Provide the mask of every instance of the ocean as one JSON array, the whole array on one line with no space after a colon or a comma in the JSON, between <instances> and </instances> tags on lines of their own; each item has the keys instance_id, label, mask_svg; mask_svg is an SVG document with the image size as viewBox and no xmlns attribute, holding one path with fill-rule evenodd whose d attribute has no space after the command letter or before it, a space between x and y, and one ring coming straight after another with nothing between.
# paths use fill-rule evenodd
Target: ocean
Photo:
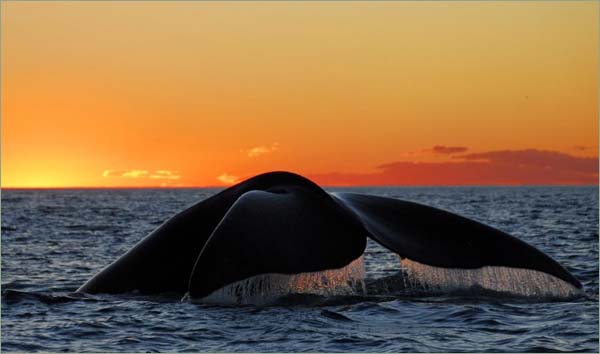
<instances>
[{"instance_id":1,"label":"ocean","mask_svg":"<svg viewBox=\"0 0 600 354\"><path fill-rule=\"evenodd\" d=\"M169 217L189 206L216 193L218 189L2 190L1 275L2 294L1 317L1 350L5 352L215 352L552 352L556 351L599 352L598 303L598 187L552 187L427 187L329 188L328 191L349 191L409 200L451 211L505 231L535 246L562 264L582 282L586 296L566 301L467 296L437 296L367 297L363 300L341 298L318 304L290 303L273 306L221 306L189 303L169 296L97 295L74 294L75 290L94 274L121 255ZM392 274L398 270L398 257L370 240L364 257L367 277L376 278Z\"/></svg>"}]
</instances>

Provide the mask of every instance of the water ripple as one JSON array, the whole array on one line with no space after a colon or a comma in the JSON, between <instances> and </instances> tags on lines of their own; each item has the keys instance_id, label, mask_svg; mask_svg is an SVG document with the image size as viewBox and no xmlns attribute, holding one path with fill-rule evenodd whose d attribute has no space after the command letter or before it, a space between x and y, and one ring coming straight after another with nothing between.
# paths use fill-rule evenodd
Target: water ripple
<instances>
[{"instance_id":1,"label":"water ripple","mask_svg":"<svg viewBox=\"0 0 600 354\"><path fill-rule=\"evenodd\" d=\"M468 297L291 297L269 307L236 307L201 305L182 302L175 296L93 296L72 293L89 277L112 261L173 214L215 193L216 189L144 190L120 190L2 191L2 351L139 352L343 352L483 352L598 352L598 189L586 187L452 188L358 188L351 191L394 197L423 203L453 211L512 233L547 253L569 269L584 284L586 296L569 301L524 301L520 299ZM370 240L364 260L367 274L376 278L392 274L398 270L398 258Z\"/></svg>"}]
</instances>

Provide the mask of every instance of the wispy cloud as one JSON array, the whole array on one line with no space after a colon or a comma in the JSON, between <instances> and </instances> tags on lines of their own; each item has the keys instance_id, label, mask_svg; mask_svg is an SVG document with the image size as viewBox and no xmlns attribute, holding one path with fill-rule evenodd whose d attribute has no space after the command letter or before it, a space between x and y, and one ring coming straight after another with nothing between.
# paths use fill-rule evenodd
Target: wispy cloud
<instances>
[{"instance_id":1,"label":"wispy cloud","mask_svg":"<svg viewBox=\"0 0 600 354\"><path fill-rule=\"evenodd\" d=\"M106 178L115 178L138 179L144 179L171 180L177 180L181 178L181 176L178 171L164 170L157 170L151 171L139 169L123 170L114 170L110 169L103 171L102 175Z\"/></svg>"},{"instance_id":2,"label":"wispy cloud","mask_svg":"<svg viewBox=\"0 0 600 354\"><path fill-rule=\"evenodd\" d=\"M130 178L144 178L148 176L148 171L144 170L129 170L131 171L126 171L121 174L121 177Z\"/></svg>"},{"instance_id":3,"label":"wispy cloud","mask_svg":"<svg viewBox=\"0 0 600 354\"><path fill-rule=\"evenodd\" d=\"M217 180L225 184L232 184L236 183L239 179L239 177L237 176L226 173L224 173L216 177Z\"/></svg>"},{"instance_id":4,"label":"wispy cloud","mask_svg":"<svg viewBox=\"0 0 600 354\"><path fill-rule=\"evenodd\" d=\"M274 143L270 146L259 146L250 148L242 151L246 153L248 157L252 158L257 157L264 154L276 151L279 147L279 146L278 142Z\"/></svg>"},{"instance_id":5,"label":"wispy cloud","mask_svg":"<svg viewBox=\"0 0 600 354\"><path fill-rule=\"evenodd\" d=\"M172 180L176 180L180 179L181 176L180 176L178 171L162 170L157 170L153 172L149 175L150 180L151 179L159 179Z\"/></svg>"},{"instance_id":6,"label":"wispy cloud","mask_svg":"<svg viewBox=\"0 0 600 354\"><path fill-rule=\"evenodd\" d=\"M137 169L134 169L130 170L105 170L103 173L103 177L114 178L144 178L148 176L149 172L146 170Z\"/></svg>"}]
</instances>

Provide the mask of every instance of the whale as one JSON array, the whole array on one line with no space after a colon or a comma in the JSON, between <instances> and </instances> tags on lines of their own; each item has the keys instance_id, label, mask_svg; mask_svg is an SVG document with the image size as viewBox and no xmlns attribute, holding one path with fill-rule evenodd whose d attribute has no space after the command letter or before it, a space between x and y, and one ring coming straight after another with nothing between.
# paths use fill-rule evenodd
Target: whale
<instances>
[{"instance_id":1,"label":"whale","mask_svg":"<svg viewBox=\"0 0 600 354\"><path fill-rule=\"evenodd\" d=\"M434 207L393 198L346 192L330 193L303 176L286 171L276 171L258 175L221 191L172 216L121 256L89 279L76 292L94 294L115 294L130 293L150 295L172 293L197 301L210 300L241 303L243 296L265 297L270 290L278 295L298 293L338 294L341 288L344 294L378 294L400 288L426 289L441 293L455 289L479 289L524 296L545 296L570 297L582 293L582 284L565 268L543 252L514 236L471 219ZM398 273L383 284L382 280L365 284L363 258L368 238L399 256Z\"/></svg>"}]
</instances>

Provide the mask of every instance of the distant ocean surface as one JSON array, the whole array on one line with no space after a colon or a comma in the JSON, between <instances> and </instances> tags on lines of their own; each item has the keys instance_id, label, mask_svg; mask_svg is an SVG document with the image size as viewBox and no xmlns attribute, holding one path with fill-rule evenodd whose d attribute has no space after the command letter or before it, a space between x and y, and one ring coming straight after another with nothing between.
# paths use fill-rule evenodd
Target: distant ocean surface
<instances>
[{"instance_id":1,"label":"distant ocean surface","mask_svg":"<svg viewBox=\"0 0 600 354\"><path fill-rule=\"evenodd\" d=\"M565 302L529 301L504 298L432 297L385 298L346 302L342 300L319 306L297 305L270 307L238 306L211 306L180 302L179 298L91 295L72 294L87 279L121 255L169 217L189 206L216 193L218 189L70 190L2 190L1 276L2 288L1 327L1 351L100 352L180 352L184 351L261 352L317 351L336 352L413 352L498 351L502 352L559 351L598 352L598 187L425 187L420 188L349 188L328 190L367 193L418 202L448 210L490 225L516 236L545 252L572 272L584 285L586 297ZM365 255L366 276L373 278L392 274L398 270L398 257L370 242Z\"/></svg>"}]
</instances>

